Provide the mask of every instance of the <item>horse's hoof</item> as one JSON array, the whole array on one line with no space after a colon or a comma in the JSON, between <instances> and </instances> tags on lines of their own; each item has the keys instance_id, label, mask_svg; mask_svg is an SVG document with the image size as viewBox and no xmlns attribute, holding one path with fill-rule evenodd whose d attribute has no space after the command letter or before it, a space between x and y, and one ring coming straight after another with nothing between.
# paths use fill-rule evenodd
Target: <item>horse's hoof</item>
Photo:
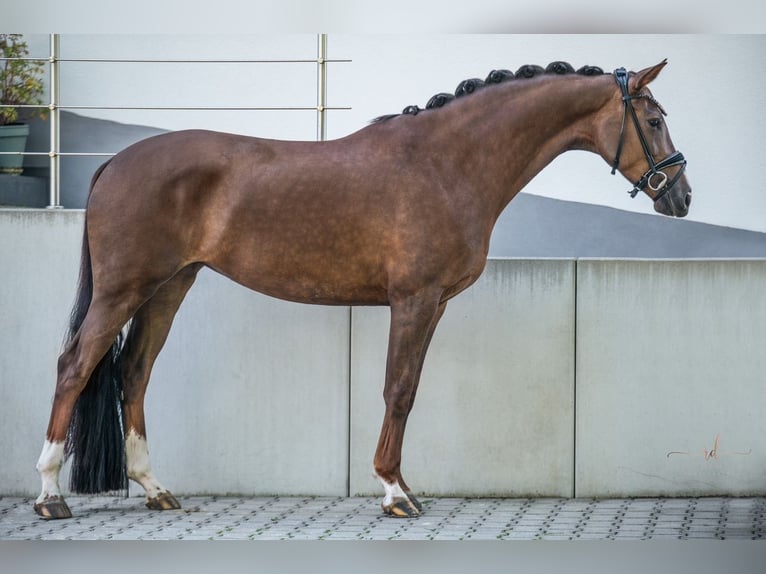
<instances>
[{"instance_id":1,"label":"horse's hoof","mask_svg":"<svg viewBox=\"0 0 766 574\"><path fill-rule=\"evenodd\" d=\"M421 515L422 505L409 494L407 498L398 498L394 499L393 503L389 505L382 505L382 508L385 514L397 518L414 518Z\"/></svg>"},{"instance_id":2,"label":"horse's hoof","mask_svg":"<svg viewBox=\"0 0 766 574\"><path fill-rule=\"evenodd\" d=\"M33 507L36 513L45 520L72 518L72 513L70 509L62 496L49 496L41 502L33 504Z\"/></svg>"},{"instance_id":3,"label":"horse's hoof","mask_svg":"<svg viewBox=\"0 0 766 574\"><path fill-rule=\"evenodd\" d=\"M181 505L178 501L169 491L165 491L152 498L146 500L146 507L152 510L171 510L180 509Z\"/></svg>"},{"instance_id":4,"label":"horse's hoof","mask_svg":"<svg viewBox=\"0 0 766 574\"><path fill-rule=\"evenodd\" d=\"M418 501L416 497L409 492L405 492L411 504L416 508L419 513L422 513L423 508L422 504Z\"/></svg>"}]
</instances>

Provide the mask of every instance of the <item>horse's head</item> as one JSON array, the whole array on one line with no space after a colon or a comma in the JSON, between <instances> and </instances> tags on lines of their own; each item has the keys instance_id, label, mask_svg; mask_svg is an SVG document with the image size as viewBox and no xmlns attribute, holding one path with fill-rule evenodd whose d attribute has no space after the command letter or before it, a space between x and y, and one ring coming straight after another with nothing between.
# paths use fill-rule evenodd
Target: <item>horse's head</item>
<instances>
[{"instance_id":1,"label":"horse's head","mask_svg":"<svg viewBox=\"0 0 766 574\"><path fill-rule=\"evenodd\" d=\"M665 215L680 217L687 215L691 201L691 188L684 173L686 161L673 145L664 117L666 113L647 88L648 84L655 79L665 65L667 60L635 73L620 68L613 73L615 81L615 93L603 115L601 155L613 164L612 174L618 169L635 187L629 192L633 198L640 191L645 192L654 202L654 210Z\"/></svg>"}]
</instances>

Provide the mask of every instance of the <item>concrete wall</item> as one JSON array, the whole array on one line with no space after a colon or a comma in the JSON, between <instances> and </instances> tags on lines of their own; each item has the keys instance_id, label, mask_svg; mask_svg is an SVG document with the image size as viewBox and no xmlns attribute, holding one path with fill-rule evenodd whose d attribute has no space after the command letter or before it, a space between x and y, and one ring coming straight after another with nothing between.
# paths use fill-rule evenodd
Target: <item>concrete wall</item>
<instances>
[{"instance_id":1,"label":"concrete wall","mask_svg":"<svg viewBox=\"0 0 766 574\"><path fill-rule=\"evenodd\" d=\"M577 310L577 448L576 483L579 496L717 494L763 494L766 489L766 379L766 291L766 261L729 260L639 261L591 261L578 261Z\"/></svg>"},{"instance_id":2,"label":"concrete wall","mask_svg":"<svg viewBox=\"0 0 766 574\"><path fill-rule=\"evenodd\" d=\"M56 359L61 346L73 301L79 266L83 219L81 213L69 212L0 210L0 462L0 492L26 494L37 490L35 465L47 427L56 375Z\"/></svg>"},{"instance_id":3,"label":"concrete wall","mask_svg":"<svg viewBox=\"0 0 766 574\"><path fill-rule=\"evenodd\" d=\"M432 344L404 448L403 469L413 489L435 495L569 496L740 494L766 494L766 435L764 427L766 320L766 261L492 260L478 283L451 302ZM202 272L180 311L166 347L157 363L146 401L152 459L158 474L176 493L306 494L338 495L380 492L370 475L374 448L383 413L382 391L388 311L384 308L343 308L295 305L252 293L210 272ZM0 211L0 494L36 495L40 484L34 466L43 440L54 386L56 361L73 297L79 259L82 211Z\"/></svg>"}]
</instances>

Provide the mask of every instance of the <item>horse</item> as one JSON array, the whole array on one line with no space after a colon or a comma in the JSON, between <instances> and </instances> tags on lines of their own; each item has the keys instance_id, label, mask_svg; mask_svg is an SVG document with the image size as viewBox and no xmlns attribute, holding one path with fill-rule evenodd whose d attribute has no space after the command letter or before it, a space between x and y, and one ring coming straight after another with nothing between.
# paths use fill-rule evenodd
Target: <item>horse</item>
<instances>
[{"instance_id":1,"label":"horse","mask_svg":"<svg viewBox=\"0 0 766 574\"><path fill-rule=\"evenodd\" d=\"M86 210L78 290L65 344L58 360L56 386L46 435L37 465L43 486L33 510L45 520L72 516L58 484L62 463L71 456L71 492L81 493L125 492L130 479L145 489L147 508L161 510L180 509L178 499L154 476L149 460L143 402L153 364L164 344L175 315L199 271L205 266L252 290L285 300L309 304L390 306L390 324L383 397L386 406L372 468L383 489L382 511L392 517L417 517L423 508L402 476L401 455L407 419L412 408L428 346L449 301L475 282L484 270L493 226L503 210L522 188L558 155L569 150L585 150L598 154L633 185L630 194L646 193L658 213L681 218L688 214L691 198L684 156L673 146L661 106L647 87L666 65L667 60L633 73L620 68L609 74L592 65L576 70L566 62L493 71L483 80L474 77L461 83L455 93L436 94L425 107L409 106L399 114L381 116L347 137L322 142L284 141L199 130L173 131L132 144L101 166L92 178Z\"/></svg>"}]
</instances>

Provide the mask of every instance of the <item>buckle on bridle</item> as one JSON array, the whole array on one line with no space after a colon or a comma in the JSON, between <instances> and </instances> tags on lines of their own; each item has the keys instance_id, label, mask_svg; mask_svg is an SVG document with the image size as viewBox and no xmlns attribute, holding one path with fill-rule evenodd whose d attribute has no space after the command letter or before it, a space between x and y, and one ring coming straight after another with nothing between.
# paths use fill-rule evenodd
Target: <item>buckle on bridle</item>
<instances>
[{"instance_id":1,"label":"buckle on bridle","mask_svg":"<svg viewBox=\"0 0 766 574\"><path fill-rule=\"evenodd\" d=\"M649 175L647 182L648 187L652 190L656 192L663 188L663 186L667 183L668 177L664 172L660 171L655 171ZM660 183L655 185L653 182L653 178L656 176L660 176L661 180Z\"/></svg>"}]
</instances>

